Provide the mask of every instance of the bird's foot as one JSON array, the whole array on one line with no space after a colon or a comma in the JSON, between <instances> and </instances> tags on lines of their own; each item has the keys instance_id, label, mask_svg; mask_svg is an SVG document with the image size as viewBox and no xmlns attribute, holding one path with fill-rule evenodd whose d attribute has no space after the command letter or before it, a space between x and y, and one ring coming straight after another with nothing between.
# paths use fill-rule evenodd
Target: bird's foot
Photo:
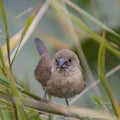
<instances>
[{"instance_id":1,"label":"bird's foot","mask_svg":"<svg viewBox=\"0 0 120 120\"><path fill-rule=\"evenodd\" d=\"M47 94L46 91L43 97L40 102L43 103L47 103L47 97L46 96Z\"/></svg>"},{"instance_id":2,"label":"bird's foot","mask_svg":"<svg viewBox=\"0 0 120 120\"><path fill-rule=\"evenodd\" d=\"M70 105L67 98L65 98L65 99L67 106L71 106Z\"/></svg>"}]
</instances>

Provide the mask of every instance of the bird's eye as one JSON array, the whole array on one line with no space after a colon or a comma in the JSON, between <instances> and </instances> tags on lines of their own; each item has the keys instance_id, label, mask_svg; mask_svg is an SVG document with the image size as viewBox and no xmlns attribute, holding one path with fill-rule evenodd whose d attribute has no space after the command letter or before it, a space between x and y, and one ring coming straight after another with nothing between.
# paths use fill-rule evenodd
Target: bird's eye
<instances>
[{"instance_id":1,"label":"bird's eye","mask_svg":"<svg viewBox=\"0 0 120 120\"><path fill-rule=\"evenodd\" d=\"M70 57L68 61L71 63L72 61L72 59Z\"/></svg>"},{"instance_id":2,"label":"bird's eye","mask_svg":"<svg viewBox=\"0 0 120 120\"><path fill-rule=\"evenodd\" d=\"M58 60L55 58L56 63L58 63Z\"/></svg>"}]
</instances>

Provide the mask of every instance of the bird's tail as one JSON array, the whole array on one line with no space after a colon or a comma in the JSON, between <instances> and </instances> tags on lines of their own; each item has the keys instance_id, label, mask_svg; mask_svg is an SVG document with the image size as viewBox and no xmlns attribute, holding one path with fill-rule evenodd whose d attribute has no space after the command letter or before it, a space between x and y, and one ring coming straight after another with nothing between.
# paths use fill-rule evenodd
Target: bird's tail
<instances>
[{"instance_id":1,"label":"bird's tail","mask_svg":"<svg viewBox=\"0 0 120 120\"><path fill-rule=\"evenodd\" d=\"M38 38L35 38L35 44L38 51L39 55L43 55L44 53L48 53L48 52L45 46L42 41Z\"/></svg>"}]
</instances>

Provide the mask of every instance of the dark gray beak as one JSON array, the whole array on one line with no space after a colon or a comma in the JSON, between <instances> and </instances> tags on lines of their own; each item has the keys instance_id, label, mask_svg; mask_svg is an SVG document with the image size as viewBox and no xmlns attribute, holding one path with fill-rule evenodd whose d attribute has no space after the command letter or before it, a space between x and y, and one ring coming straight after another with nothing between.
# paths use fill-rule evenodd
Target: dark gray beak
<instances>
[{"instance_id":1,"label":"dark gray beak","mask_svg":"<svg viewBox=\"0 0 120 120\"><path fill-rule=\"evenodd\" d=\"M66 62L67 61L62 58L61 58L57 61L58 63L58 67L61 68Z\"/></svg>"}]
</instances>

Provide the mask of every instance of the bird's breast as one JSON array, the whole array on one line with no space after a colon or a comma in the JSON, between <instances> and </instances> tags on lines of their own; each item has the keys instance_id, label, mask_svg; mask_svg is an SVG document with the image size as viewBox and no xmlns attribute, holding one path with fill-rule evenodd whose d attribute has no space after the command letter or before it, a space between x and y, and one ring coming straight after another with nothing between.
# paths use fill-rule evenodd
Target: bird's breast
<instances>
[{"instance_id":1,"label":"bird's breast","mask_svg":"<svg viewBox=\"0 0 120 120\"><path fill-rule=\"evenodd\" d=\"M70 74L58 73L59 72L55 73L57 72L52 73L51 79L47 82L47 86L44 88L47 93L54 96L64 98L69 98L77 94L78 94L84 89L85 85L85 81L83 80L83 76L81 72L82 71L77 71L79 72L72 72L71 74L69 73Z\"/></svg>"}]
</instances>

